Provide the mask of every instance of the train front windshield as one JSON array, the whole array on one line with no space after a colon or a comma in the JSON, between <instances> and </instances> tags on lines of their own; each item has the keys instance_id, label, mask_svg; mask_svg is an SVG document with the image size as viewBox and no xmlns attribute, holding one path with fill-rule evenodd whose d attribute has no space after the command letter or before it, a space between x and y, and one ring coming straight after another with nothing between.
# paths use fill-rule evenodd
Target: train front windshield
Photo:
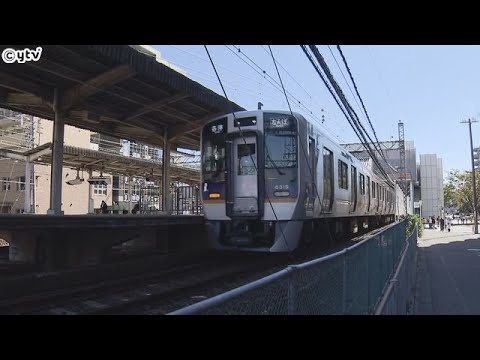
<instances>
[{"instance_id":1,"label":"train front windshield","mask_svg":"<svg viewBox=\"0 0 480 360\"><path fill-rule=\"evenodd\" d=\"M297 168L297 136L295 120L291 117L284 115L281 116L276 114L266 114L265 119L265 168L276 169Z\"/></svg>"}]
</instances>

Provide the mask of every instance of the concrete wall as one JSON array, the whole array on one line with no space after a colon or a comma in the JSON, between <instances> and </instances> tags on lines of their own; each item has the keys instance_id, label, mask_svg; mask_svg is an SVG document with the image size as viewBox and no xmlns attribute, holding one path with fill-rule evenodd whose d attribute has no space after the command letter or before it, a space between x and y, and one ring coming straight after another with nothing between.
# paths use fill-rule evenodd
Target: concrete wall
<instances>
[{"instance_id":1,"label":"concrete wall","mask_svg":"<svg viewBox=\"0 0 480 360\"><path fill-rule=\"evenodd\" d=\"M65 126L64 144L79 147L86 148L90 149L90 136L91 132L87 130L81 129L68 125ZM37 132L35 135L35 144L38 146L44 144L48 142L52 142L53 134L53 121L42 119L38 119L37 128Z\"/></svg>"},{"instance_id":2,"label":"concrete wall","mask_svg":"<svg viewBox=\"0 0 480 360\"><path fill-rule=\"evenodd\" d=\"M77 174L76 170L64 167L62 173L63 182L62 189L62 211L67 215L88 213L88 188L89 184L86 180L88 177L88 172L80 173L80 177L86 179L81 185L68 185L65 181L75 179ZM50 185L51 167L44 165L35 165L34 168L36 182L35 187L35 203L36 213L42 214L46 214L50 206ZM90 131L66 125L65 132L64 144L84 148L90 149ZM53 121L42 119L38 119L36 137L35 141L37 146L52 141L53 133ZM111 199L111 184L107 190L107 195L92 195L94 202L94 207L100 207L101 201L104 200L108 202L108 195ZM99 173L94 173L94 177L100 175Z\"/></svg>"},{"instance_id":3,"label":"concrete wall","mask_svg":"<svg viewBox=\"0 0 480 360\"><path fill-rule=\"evenodd\" d=\"M80 172L80 177L86 180L80 185L69 185L65 182L76 178L76 170L67 168L63 168L62 176L64 180L62 187L62 209L65 215L80 214L84 214L88 213L88 186L91 186L87 181L89 174ZM46 214L50 204L50 166L40 165L35 165L36 187L35 185L36 205L36 213L42 214ZM94 207L99 208L102 200L105 200L111 206L112 186L110 183L107 187L107 195L95 195L92 188L92 196L94 200ZM93 172L93 176L99 176L100 173Z\"/></svg>"}]
</instances>

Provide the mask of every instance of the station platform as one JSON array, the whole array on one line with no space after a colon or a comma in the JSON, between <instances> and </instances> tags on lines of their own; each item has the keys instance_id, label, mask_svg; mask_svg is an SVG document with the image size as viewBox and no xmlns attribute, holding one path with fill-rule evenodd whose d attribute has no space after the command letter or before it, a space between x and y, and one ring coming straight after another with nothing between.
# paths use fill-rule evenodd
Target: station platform
<instances>
[{"instance_id":1,"label":"station platform","mask_svg":"<svg viewBox=\"0 0 480 360\"><path fill-rule=\"evenodd\" d=\"M480 235L473 232L473 225L461 225L452 226L451 231L435 229L424 229L424 236L418 239L417 276L417 282L415 294L415 301L414 314L421 315L455 315L480 314L480 286L478 280L480 276Z\"/></svg>"},{"instance_id":2,"label":"station platform","mask_svg":"<svg viewBox=\"0 0 480 360\"><path fill-rule=\"evenodd\" d=\"M203 216L193 215L149 215L131 214L123 215L106 214L84 215L66 215L62 216L30 214L0 215L0 237L9 243L9 261L13 263L22 263L39 265L46 270L53 270L100 264L108 257L113 246L128 242L144 248L151 248L164 253L173 252L179 250L189 250L206 247L205 224Z\"/></svg>"}]
</instances>

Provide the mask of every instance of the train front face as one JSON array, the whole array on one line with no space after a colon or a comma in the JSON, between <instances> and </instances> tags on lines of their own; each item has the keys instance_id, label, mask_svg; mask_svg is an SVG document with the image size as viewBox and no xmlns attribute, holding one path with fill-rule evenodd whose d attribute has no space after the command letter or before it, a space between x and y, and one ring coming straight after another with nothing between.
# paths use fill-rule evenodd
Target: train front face
<instances>
[{"instance_id":1,"label":"train front face","mask_svg":"<svg viewBox=\"0 0 480 360\"><path fill-rule=\"evenodd\" d=\"M262 251L277 252L293 251L298 245L302 225L302 221L290 221L299 215L298 199L299 189L298 129L299 120L288 112L246 111L227 115L209 122L202 130L201 146L202 152L202 166L201 183L205 216L208 221L210 244L212 248L228 250Z\"/></svg>"}]
</instances>

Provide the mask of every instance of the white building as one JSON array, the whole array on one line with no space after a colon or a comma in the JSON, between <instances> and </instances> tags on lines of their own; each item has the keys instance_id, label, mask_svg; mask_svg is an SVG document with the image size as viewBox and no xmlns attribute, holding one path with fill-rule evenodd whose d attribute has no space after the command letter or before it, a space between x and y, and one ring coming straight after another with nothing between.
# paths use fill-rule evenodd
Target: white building
<instances>
[{"instance_id":1,"label":"white building","mask_svg":"<svg viewBox=\"0 0 480 360\"><path fill-rule=\"evenodd\" d=\"M419 169L420 175L421 203L422 205L421 216L427 218L430 216L441 216L444 205L443 182L443 164L442 159L435 154L420 154L420 165Z\"/></svg>"}]
</instances>

